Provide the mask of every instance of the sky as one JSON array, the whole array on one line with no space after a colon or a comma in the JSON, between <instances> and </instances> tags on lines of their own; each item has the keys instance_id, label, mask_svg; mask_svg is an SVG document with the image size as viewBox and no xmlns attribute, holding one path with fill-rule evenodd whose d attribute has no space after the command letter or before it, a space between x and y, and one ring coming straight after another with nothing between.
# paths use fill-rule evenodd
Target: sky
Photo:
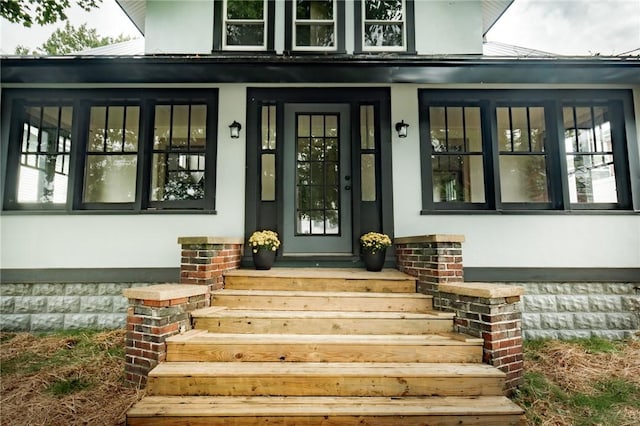
<instances>
[{"instance_id":1,"label":"sky","mask_svg":"<svg viewBox=\"0 0 640 426\"><path fill-rule=\"evenodd\" d=\"M599 54L603 56L615 55L635 50L634 54L638 56L640 47L640 0L516 0L486 36L488 40L500 42L562 55L572 55L577 56ZM120 33L134 37L142 37L114 0L104 0L101 8L87 13L76 7L68 13L69 20L75 27L87 22L89 28L96 28L101 36L117 37ZM65 24L50 25L43 27L34 24L30 29L17 24L12 24L3 19L0 23L1 27L0 53L5 54L13 54L17 45L23 45L33 49L44 43L55 29Z\"/></svg>"}]
</instances>

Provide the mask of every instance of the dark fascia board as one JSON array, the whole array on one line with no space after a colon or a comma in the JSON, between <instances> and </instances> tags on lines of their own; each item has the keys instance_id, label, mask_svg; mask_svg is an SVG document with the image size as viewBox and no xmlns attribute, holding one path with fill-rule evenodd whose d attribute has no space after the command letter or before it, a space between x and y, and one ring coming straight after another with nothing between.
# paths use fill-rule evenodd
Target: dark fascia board
<instances>
[{"instance_id":1,"label":"dark fascia board","mask_svg":"<svg viewBox=\"0 0 640 426\"><path fill-rule=\"evenodd\" d=\"M464 84L610 84L640 85L640 57L534 58L442 57L348 55L324 56L281 56L265 55L243 56L213 56L73 57L2 57L0 65L2 69L1 84L78 84L207 83L383 83Z\"/></svg>"}]
</instances>

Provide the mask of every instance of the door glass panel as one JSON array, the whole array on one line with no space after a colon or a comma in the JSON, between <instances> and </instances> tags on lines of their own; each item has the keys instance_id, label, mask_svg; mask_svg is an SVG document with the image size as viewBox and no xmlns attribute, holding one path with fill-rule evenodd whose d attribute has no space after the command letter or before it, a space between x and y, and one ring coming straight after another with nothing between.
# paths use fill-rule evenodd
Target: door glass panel
<instances>
[{"instance_id":1,"label":"door glass panel","mask_svg":"<svg viewBox=\"0 0 640 426\"><path fill-rule=\"evenodd\" d=\"M275 154L262 154L262 169L261 192L261 201L275 201Z\"/></svg>"},{"instance_id":2,"label":"door glass panel","mask_svg":"<svg viewBox=\"0 0 640 426\"><path fill-rule=\"evenodd\" d=\"M376 191L375 168L375 154L361 154L361 182L362 180L361 197L361 201L376 201Z\"/></svg>"},{"instance_id":3,"label":"door glass panel","mask_svg":"<svg viewBox=\"0 0 640 426\"><path fill-rule=\"evenodd\" d=\"M339 208L340 190L339 167L338 158L339 137L338 133L339 119L338 114L298 114L296 122L296 174L297 193L296 200L296 223L295 228L297 234L325 235L336 235L340 234Z\"/></svg>"}]
</instances>

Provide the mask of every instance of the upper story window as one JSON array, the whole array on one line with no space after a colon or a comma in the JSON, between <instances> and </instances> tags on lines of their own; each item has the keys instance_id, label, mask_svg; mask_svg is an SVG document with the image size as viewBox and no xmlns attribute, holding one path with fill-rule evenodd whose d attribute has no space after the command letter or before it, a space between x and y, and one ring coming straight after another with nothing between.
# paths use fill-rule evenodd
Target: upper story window
<instances>
[{"instance_id":1,"label":"upper story window","mask_svg":"<svg viewBox=\"0 0 640 426\"><path fill-rule=\"evenodd\" d=\"M363 50L405 50L406 42L406 34L405 11L404 0L393 0L389 1L381 0L363 0L364 11L363 18Z\"/></svg>"},{"instance_id":2,"label":"upper story window","mask_svg":"<svg viewBox=\"0 0 640 426\"><path fill-rule=\"evenodd\" d=\"M414 39L414 9L413 0L357 0L355 4L356 52L415 52Z\"/></svg>"},{"instance_id":3,"label":"upper story window","mask_svg":"<svg viewBox=\"0 0 640 426\"><path fill-rule=\"evenodd\" d=\"M294 49L301 48L307 50L336 50L336 4L335 0L307 0L305 1L297 1L294 10L294 22L293 26L294 36Z\"/></svg>"},{"instance_id":4,"label":"upper story window","mask_svg":"<svg viewBox=\"0 0 640 426\"><path fill-rule=\"evenodd\" d=\"M275 0L216 0L214 4L214 18L215 22L214 41L214 50L243 51L272 51L274 47L274 32Z\"/></svg>"},{"instance_id":5,"label":"upper story window","mask_svg":"<svg viewBox=\"0 0 640 426\"><path fill-rule=\"evenodd\" d=\"M639 172L637 162L630 161L628 150L636 137L625 126L625 110L631 107L630 99L620 92L538 91L495 91L421 90L420 95L421 159L423 186L423 211L480 209L513 210L631 209L633 205L631 174Z\"/></svg>"},{"instance_id":6,"label":"upper story window","mask_svg":"<svg viewBox=\"0 0 640 426\"><path fill-rule=\"evenodd\" d=\"M17 210L42 209L77 210L132 210L183 209L213 211L215 204L216 124L217 92L213 90L194 90L182 89L178 91L71 91L64 93L64 101L57 101L36 92L15 91L8 96L11 112L4 208Z\"/></svg>"},{"instance_id":7,"label":"upper story window","mask_svg":"<svg viewBox=\"0 0 640 426\"><path fill-rule=\"evenodd\" d=\"M285 42L287 49L295 51L319 51L344 53L344 2L336 0L296 0L286 2L285 18L287 24L285 30Z\"/></svg>"},{"instance_id":8,"label":"upper story window","mask_svg":"<svg viewBox=\"0 0 640 426\"><path fill-rule=\"evenodd\" d=\"M266 50L266 0L226 0L224 3L224 16L223 49L235 49L239 50L252 49Z\"/></svg>"}]
</instances>

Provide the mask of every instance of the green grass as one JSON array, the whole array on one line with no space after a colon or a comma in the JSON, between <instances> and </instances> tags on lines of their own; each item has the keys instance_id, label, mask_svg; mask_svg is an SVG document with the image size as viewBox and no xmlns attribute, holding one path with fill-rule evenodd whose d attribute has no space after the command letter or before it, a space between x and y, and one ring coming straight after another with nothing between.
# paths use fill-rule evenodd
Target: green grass
<instances>
[{"instance_id":1,"label":"green grass","mask_svg":"<svg viewBox=\"0 0 640 426\"><path fill-rule=\"evenodd\" d=\"M56 396L63 396L78 392L88 388L92 386L92 383L81 378L76 377L74 378L56 380L47 386L46 391Z\"/></svg>"},{"instance_id":2,"label":"green grass","mask_svg":"<svg viewBox=\"0 0 640 426\"><path fill-rule=\"evenodd\" d=\"M49 355L45 355L40 352L36 346L33 350L26 350L13 358L5 359L0 365L0 375L15 374L34 374L45 368L50 368L62 366L70 366L81 364L87 360L98 354L106 351L109 356L118 357L124 357L124 348L120 347L114 347L106 348L92 339L99 332L95 330L74 330L72 331L63 331L54 333L38 334L37 337L44 340L50 337L57 339L65 339L58 349L53 353Z\"/></svg>"},{"instance_id":3,"label":"green grass","mask_svg":"<svg viewBox=\"0 0 640 426\"><path fill-rule=\"evenodd\" d=\"M592 338L574 339L569 340L569 342L577 344L585 349L589 353L595 354L602 353L612 353L620 351L620 342L610 341L612 340L607 340L597 337L590 337Z\"/></svg>"}]
</instances>

